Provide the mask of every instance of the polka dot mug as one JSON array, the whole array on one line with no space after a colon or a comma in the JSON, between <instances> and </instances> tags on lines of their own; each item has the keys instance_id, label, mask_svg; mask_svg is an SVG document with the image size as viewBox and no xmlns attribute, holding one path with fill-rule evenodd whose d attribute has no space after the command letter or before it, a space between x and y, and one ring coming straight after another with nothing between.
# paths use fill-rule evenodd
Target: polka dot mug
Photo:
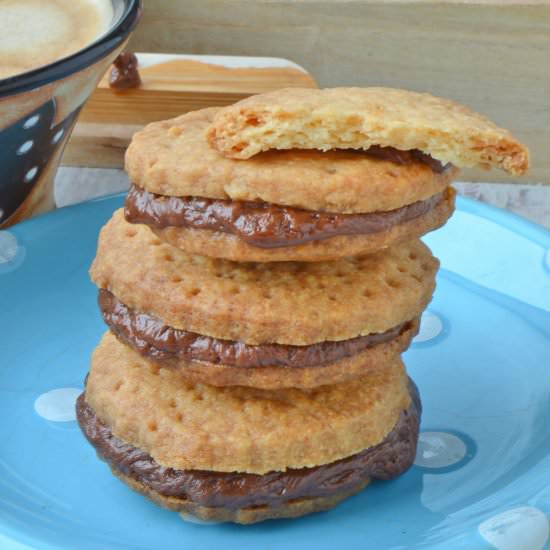
<instances>
[{"instance_id":1,"label":"polka dot mug","mask_svg":"<svg viewBox=\"0 0 550 550\"><path fill-rule=\"evenodd\" d=\"M139 18L141 10L141 0L112 0L113 19L109 30L94 42L76 53L39 68L0 80L0 192L0 227L5 227L54 208L53 181L63 150L82 107L111 63L125 45Z\"/></svg>"}]
</instances>

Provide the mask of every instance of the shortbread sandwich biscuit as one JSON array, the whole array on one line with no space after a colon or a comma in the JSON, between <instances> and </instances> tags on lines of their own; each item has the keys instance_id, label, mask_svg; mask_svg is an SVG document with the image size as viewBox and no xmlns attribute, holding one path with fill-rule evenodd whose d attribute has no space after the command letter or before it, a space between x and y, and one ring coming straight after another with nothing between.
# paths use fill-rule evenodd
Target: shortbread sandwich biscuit
<instances>
[{"instance_id":1,"label":"shortbread sandwich biscuit","mask_svg":"<svg viewBox=\"0 0 550 550\"><path fill-rule=\"evenodd\" d=\"M129 222L148 224L160 238L190 253L239 261L319 261L369 253L402 241L416 238L444 224L454 209L454 192L448 185L458 171L451 165L441 163L418 151L399 151L391 147L372 147L367 151L275 151L262 154L246 162L224 158L208 145L204 134L220 109L211 108L189 113L171 120L153 123L134 136L126 154L126 169L133 184L126 201L125 216Z\"/></svg>"},{"instance_id":2,"label":"shortbread sandwich biscuit","mask_svg":"<svg viewBox=\"0 0 550 550\"><path fill-rule=\"evenodd\" d=\"M77 402L77 417L82 430L101 458L107 462L114 473L134 489L169 509L208 520L250 523L272 518L293 517L330 508L345 498L358 492L374 479L391 479L404 472L414 459L418 433L420 405L415 385L409 381L398 357L391 364L355 381L306 391L294 389L267 391L241 387L221 388L189 383L176 371L148 362L107 333L94 353L85 392Z\"/></svg>"},{"instance_id":3,"label":"shortbread sandwich biscuit","mask_svg":"<svg viewBox=\"0 0 550 550\"><path fill-rule=\"evenodd\" d=\"M419 150L444 163L451 163L458 167L484 166L501 168L515 175L526 173L529 162L528 150L506 130L498 127L485 117L455 102L428 94L390 88L342 88L321 89L283 89L250 97L218 111L208 132L208 138L213 147L228 157L247 159L260 152L273 149L315 149L326 151L333 149L367 149L372 146L390 146L402 150Z\"/></svg>"},{"instance_id":4,"label":"shortbread sandwich biscuit","mask_svg":"<svg viewBox=\"0 0 550 550\"><path fill-rule=\"evenodd\" d=\"M96 258L91 269L92 279L100 290L100 305L106 322L118 337L143 355L176 369L189 379L216 385L244 385L263 388L310 387L342 381L357 376L384 363L407 348L418 327L418 318L431 299L438 262L421 241L410 241L362 258L348 258L333 262L252 264L231 262L190 255L159 240L146 226L129 224L119 209L101 231Z\"/></svg>"}]
</instances>

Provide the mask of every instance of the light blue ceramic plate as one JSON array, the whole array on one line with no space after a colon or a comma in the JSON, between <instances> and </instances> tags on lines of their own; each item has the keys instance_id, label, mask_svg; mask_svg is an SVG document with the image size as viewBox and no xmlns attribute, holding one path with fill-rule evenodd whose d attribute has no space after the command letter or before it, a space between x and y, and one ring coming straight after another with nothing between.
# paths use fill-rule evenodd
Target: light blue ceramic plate
<instances>
[{"instance_id":1,"label":"light blue ceramic plate","mask_svg":"<svg viewBox=\"0 0 550 550\"><path fill-rule=\"evenodd\" d=\"M81 435L74 420L73 405L87 370L90 354L104 329L96 304L96 292L86 273L94 254L98 231L123 198L115 197L63 209L0 233L0 548L77 549L131 548L136 549L300 549L497 548L501 550L541 550L548 542L550 502L550 233L502 211L461 199L451 222L425 239L442 261L435 298L425 316L420 336L404 358L421 391L425 408L417 464L399 480L377 483L332 511L290 521L270 522L254 526L200 525L182 522L177 515L156 507L114 478Z\"/></svg>"}]
</instances>

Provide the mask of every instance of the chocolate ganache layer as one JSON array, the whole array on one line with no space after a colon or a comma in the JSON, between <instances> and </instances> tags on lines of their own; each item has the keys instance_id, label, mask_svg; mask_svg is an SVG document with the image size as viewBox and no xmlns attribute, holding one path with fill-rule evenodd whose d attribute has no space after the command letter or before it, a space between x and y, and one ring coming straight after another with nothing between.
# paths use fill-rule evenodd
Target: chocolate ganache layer
<instances>
[{"instance_id":1,"label":"chocolate ganache layer","mask_svg":"<svg viewBox=\"0 0 550 550\"><path fill-rule=\"evenodd\" d=\"M415 385L410 381L411 404L407 410L402 411L395 426L382 442L355 455L328 464L310 468L289 469L284 472L270 472L264 475L193 470L179 470L161 466L147 453L115 437L109 428L99 420L94 411L87 403L83 394L77 399L77 418L83 433L96 450L100 458L106 461L110 466L163 496L185 499L203 506L235 509L262 505L277 506L294 499L328 496L351 490L368 480L377 479L388 480L400 475L410 467L415 457L421 410L419 395Z\"/></svg>"},{"instance_id":2,"label":"chocolate ganache layer","mask_svg":"<svg viewBox=\"0 0 550 550\"><path fill-rule=\"evenodd\" d=\"M358 155L369 156L377 159L391 162L398 165L402 165L420 163L429 166L432 171L436 173L443 173L446 169L450 168L451 164L444 164L430 155L423 152L417 149L409 150L401 150L391 147L385 147L374 145L366 150L351 150Z\"/></svg>"},{"instance_id":3,"label":"chocolate ganache layer","mask_svg":"<svg viewBox=\"0 0 550 550\"><path fill-rule=\"evenodd\" d=\"M223 340L177 329L166 325L159 319L149 314L135 311L124 304L109 291L101 288L97 297L104 320L115 335L144 356L159 361L170 359L205 362L230 366L245 367L279 366L286 367L307 367L328 364L359 353L373 346L390 341L413 327L413 321L403 323L385 332L366 335L343 341L327 341L305 346L274 344L251 345L236 341Z\"/></svg>"},{"instance_id":4,"label":"chocolate ganache layer","mask_svg":"<svg viewBox=\"0 0 550 550\"><path fill-rule=\"evenodd\" d=\"M269 248L289 247L342 235L365 235L379 232L424 215L444 200L444 193L438 193L427 199L410 204L394 210L361 214L343 214L311 211L265 203L211 199L196 197L180 197L156 195L132 184L125 201L125 217L128 222L144 224L157 228L176 227L188 227L222 232L235 235L251 246Z\"/></svg>"}]
</instances>

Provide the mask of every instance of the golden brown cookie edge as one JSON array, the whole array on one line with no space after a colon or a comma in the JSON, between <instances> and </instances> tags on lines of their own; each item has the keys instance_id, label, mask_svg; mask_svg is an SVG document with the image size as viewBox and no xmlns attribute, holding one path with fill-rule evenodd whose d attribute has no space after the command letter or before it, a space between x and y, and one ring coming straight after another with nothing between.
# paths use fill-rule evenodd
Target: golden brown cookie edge
<instances>
[{"instance_id":1,"label":"golden brown cookie edge","mask_svg":"<svg viewBox=\"0 0 550 550\"><path fill-rule=\"evenodd\" d=\"M448 188L444 200L426 214L396 225L386 230L366 235L338 236L294 246L265 249L250 245L238 237L227 233L184 227L174 227L158 228L150 226L151 230L163 241L192 254L198 254L238 262L280 262L289 261L312 262L337 260L342 258L370 254L398 243L419 238L426 234L443 226L453 213L456 193L453 188Z\"/></svg>"},{"instance_id":2,"label":"golden brown cookie edge","mask_svg":"<svg viewBox=\"0 0 550 550\"><path fill-rule=\"evenodd\" d=\"M203 362L194 362L171 359L157 362L158 365L178 371L182 377L192 383L200 383L218 387L235 386L245 386L268 390L288 388L308 389L320 386L336 384L360 377L375 369L389 363L397 356L408 348L419 327L419 320L415 319L410 328L389 342L378 344L350 357L324 365L305 367L284 367L276 366L254 367L239 367Z\"/></svg>"},{"instance_id":3,"label":"golden brown cookie edge","mask_svg":"<svg viewBox=\"0 0 550 550\"><path fill-rule=\"evenodd\" d=\"M115 468L111 468L112 473L132 489L164 508L179 513L185 521L190 516L206 522L216 523L221 522L230 522L242 524L250 524L272 519L279 519L300 517L307 514L329 510L344 500L360 492L368 485L369 481L364 482L353 489L340 494L327 497L303 498L277 507L259 506L237 509L207 507L196 504L188 500L172 497L166 497L125 475Z\"/></svg>"}]
</instances>

